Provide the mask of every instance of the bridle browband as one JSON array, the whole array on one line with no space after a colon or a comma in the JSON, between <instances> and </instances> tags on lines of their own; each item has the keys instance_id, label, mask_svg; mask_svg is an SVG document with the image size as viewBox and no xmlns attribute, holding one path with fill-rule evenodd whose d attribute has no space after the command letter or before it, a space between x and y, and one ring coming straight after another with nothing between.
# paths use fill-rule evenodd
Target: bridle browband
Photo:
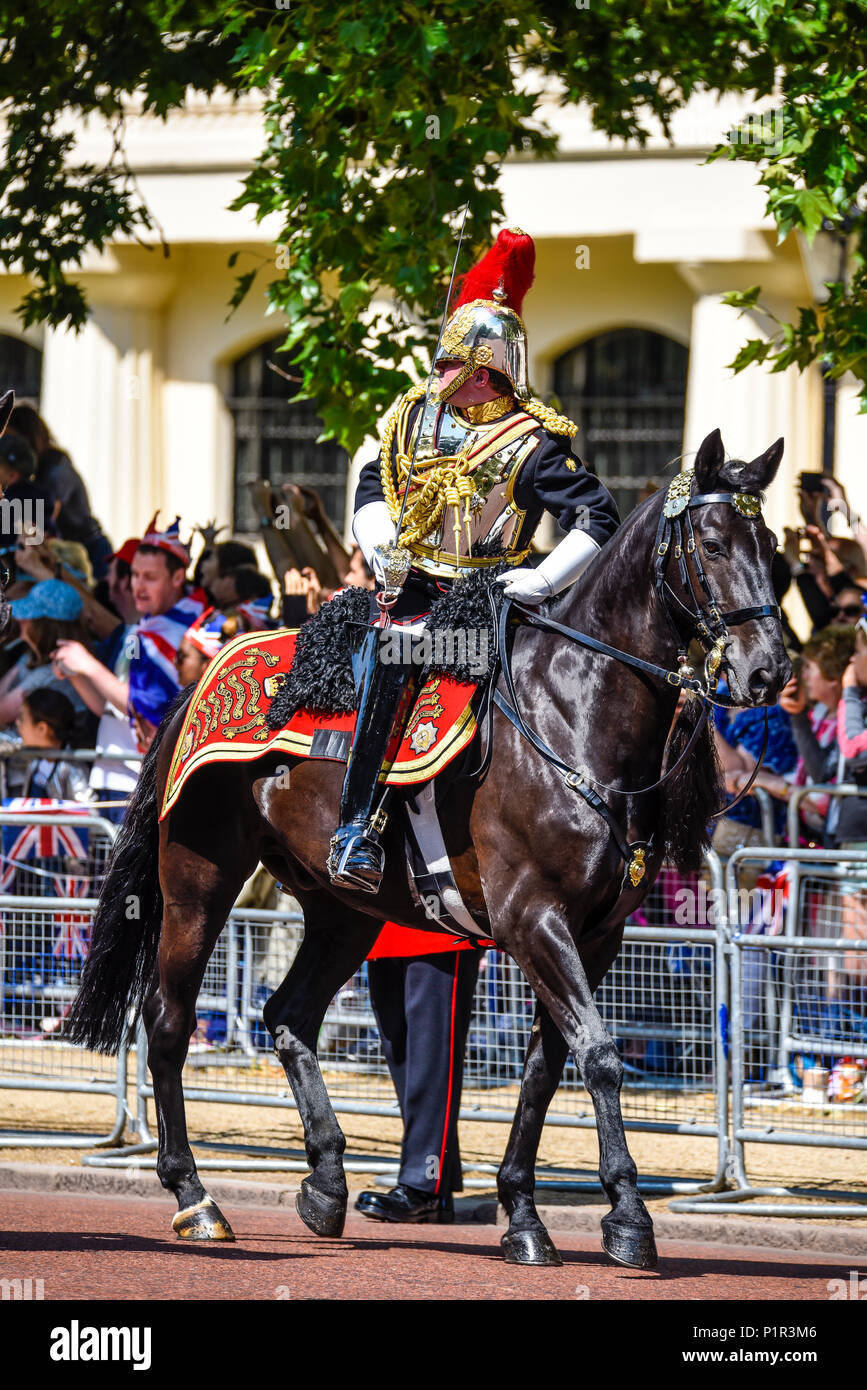
<instances>
[{"instance_id":1,"label":"bridle browband","mask_svg":"<svg viewBox=\"0 0 867 1390\"><path fill-rule=\"evenodd\" d=\"M693 471L680 473L669 485L654 542L653 581L659 604L674 637L678 658L677 672L632 655L513 601L495 584L488 589L497 633L498 656L510 699L494 689L488 705L489 723L494 703L528 741L607 823L627 865L625 878L636 888L643 877L653 840L629 844L610 810L594 788L624 796L637 796L657 789L671 778L689 754L706 723L712 704L725 705L715 695L729 627L765 617L782 618L778 603L724 611L714 597L698 551L690 513L695 507L719 503L734 505L744 517L760 516L760 498L740 491L691 494ZM507 646L509 616L521 624L554 633L682 689L702 702L701 714L686 745L674 765L654 782L641 788L626 789L605 785L586 772L569 766L527 724L518 706ZM704 686L688 664L683 637L668 604L669 597L678 606L680 619L687 619L692 635L707 645ZM766 710L763 746L752 775L738 796L715 813L713 818L729 812L750 791L763 761L768 741L768 716ZM696 608L691 608L674 593L665 575L671 553L678 562L682 585ZM705 601L694 589L687 557L691 559Z\"/></svg>"}]
</instances>

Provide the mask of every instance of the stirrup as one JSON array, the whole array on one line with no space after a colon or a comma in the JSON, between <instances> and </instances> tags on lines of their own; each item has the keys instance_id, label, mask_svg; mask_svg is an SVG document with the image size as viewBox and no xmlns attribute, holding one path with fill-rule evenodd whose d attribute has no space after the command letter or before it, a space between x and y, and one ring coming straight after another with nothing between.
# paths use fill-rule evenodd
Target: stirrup
<instances>
[{"instance_id":1,"label":"stirrup","mask_svg":"<svg viewBox=\"0 0 867 1390\"><path fill-rule=\"evenodd\" d=\"M339 828L331 841L327 867L332 884L375 894L381 885L384 872L385 855L381 844L366 833L367 826L359 824Z\"/></svg>"}]
</instances>

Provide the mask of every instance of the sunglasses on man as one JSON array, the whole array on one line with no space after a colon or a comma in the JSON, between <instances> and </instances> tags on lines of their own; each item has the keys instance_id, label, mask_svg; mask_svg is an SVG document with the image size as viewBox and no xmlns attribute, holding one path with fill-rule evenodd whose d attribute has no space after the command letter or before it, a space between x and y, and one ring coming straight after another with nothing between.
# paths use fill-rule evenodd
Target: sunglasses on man
<instances>
[{"instance_id":1,"label":"sunglasses on man","mask_svg":"<svg viewBox=\"0 0 867 1390\"><path fill-rule=\"evenodd\" d=\"M851 603L842 605L833 605L832 612L835 616L859 619L864 615L864 606L860 603Z\"/></svg>"}]
</instances>

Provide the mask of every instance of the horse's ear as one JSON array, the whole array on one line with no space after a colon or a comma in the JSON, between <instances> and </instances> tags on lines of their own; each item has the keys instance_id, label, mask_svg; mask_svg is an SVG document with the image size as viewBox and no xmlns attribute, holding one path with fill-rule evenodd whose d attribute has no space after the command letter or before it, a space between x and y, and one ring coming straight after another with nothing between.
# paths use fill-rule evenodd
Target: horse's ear
<instances>
[{"instance_id":1,"label":"horse's ear","mask_svg":"<svg viewBox=\"0 0 867 1390\"><path fill-rule=\"evenodd\" d=\"M784 440L781 436L761 455L752 461L748 466L750 485L757 491L764 491L770 484L776 475L784 450Z\"/></svg>"},{"instance_id":2,"label":"horse's ear","mask_svg":"<svg viewBox=\"0 0 867 1390\"><path fill-rule=\"evenodd\" d=\"M780 438L761 455L749 462L738 460L728 460L720 473L720 481L738 491L751 493L762 492L768 487L775 477L782 457L784 446L784 438Z\"/></svg>"},{"instance_id":3,"label":"horse's ear","mask_svg":"<svg viewBox=\"0 0 867 1390\"><path fill-rule=\"evenodd\" d=\"M719 471L725 459L725 452L720 430L716 429L704 439L697 452L694 465L694 471L699 492L712 491Z\"/></svg>"},{"instance_id":4,"label":"horse's ear","mask_svg":"<svg viewBox=\"0 0 867 1390\"><path fill-rule=\"evenodd\" d=\"M0 399L0 436L4 433L9 419L15 404L14 391L10 389Z\"/></svg>"}]
</instances>

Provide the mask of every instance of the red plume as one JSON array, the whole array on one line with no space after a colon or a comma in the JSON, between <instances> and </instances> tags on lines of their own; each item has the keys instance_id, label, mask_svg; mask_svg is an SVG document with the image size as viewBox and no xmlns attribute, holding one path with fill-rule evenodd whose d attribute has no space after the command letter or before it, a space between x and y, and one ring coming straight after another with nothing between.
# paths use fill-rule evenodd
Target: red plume
<instances>
[{"instance_id":1,"label":"red plume","mask_svg":"<svg viewBox=\"0 0 867 1390\"><path fill-rule=\"evenodd\" d=\"M535 263L535 245L531 236L513 229L505 228L500 231L495 243L477 264L466 273L461 282L454 308L475 300L491 300L495 289L502 284L506 298L500 302L520 315L524 297L533 282Z\"/></svg>"}]
</instances>

